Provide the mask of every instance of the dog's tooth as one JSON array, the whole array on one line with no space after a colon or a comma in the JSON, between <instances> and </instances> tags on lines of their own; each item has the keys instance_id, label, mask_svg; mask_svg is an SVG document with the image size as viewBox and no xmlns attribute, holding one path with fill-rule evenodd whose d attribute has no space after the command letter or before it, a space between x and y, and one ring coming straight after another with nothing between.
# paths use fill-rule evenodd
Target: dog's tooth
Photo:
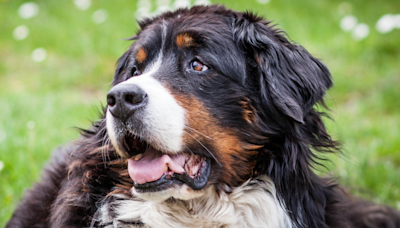
<instances>
[{"instance_id":1,"label":"dog's tooth","mask_svg":"<svg viewBox=\"0 0 400 228\"><path fill-rule=\"evenodd\" d=\"M165 171L168 171L168 165L166 163L165 167Z\"/></svg>"},{"instance_id":2,"label":"dog's tooth","mask_svg":"<svg viewBox=\"0 0 400 228\"><path fill-rule=\"evenodd\" d=\"M133 160L137 161L141 159L143 155L144 154L137 154L139 155L135 155L133 158Z\"/></svg>"}]
</instances>

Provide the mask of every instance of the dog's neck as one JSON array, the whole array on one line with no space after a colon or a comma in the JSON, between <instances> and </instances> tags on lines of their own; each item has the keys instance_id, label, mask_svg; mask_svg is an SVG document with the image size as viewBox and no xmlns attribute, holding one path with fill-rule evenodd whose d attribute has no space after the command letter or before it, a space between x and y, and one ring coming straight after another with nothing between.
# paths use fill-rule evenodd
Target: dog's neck
<instances>
[{"instance_id":1,"label":"dog's neck","mask_svg":"<svg viewBox=\"0 0 400 228\"><path fill-rule=\"evenodd\" d=\"M277 197L274 183L266 176L260 176L260 177L249 180L242 185L236 188L230 194L222 193L217 194L213 187L209 187L203 196L187 201L171 199L164 202L153 202L134 199L121 195L115 196L113 200L102 206L98 211L99 215L97 218L102 226L109 225L109 227L147 227L155 228L160 227L164 228L169 227L174 228L181 227L194 228L202 227L206 228L217 227L252 227L275 228L295 228L286 211L284 205L281 204Z\"/></svg>"}]
</instances>

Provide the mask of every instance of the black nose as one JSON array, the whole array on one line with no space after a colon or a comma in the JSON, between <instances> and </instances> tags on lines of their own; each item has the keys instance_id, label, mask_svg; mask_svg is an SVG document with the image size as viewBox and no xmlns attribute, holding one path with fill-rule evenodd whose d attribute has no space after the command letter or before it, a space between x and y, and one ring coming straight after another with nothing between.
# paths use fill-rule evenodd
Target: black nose
<instances>
[{"instance_id":1,"label":"black nose","mask_svg":"<svg viewBox=\"0 0 400 228\"><path fill-rule=\"evenodd\" d=\"M137 110L142 107L147 103L147 95L145 91L139 87L135 85L125 84L120 84L122 85L117 85L112 88L107 95L107 101L109 110L113 116L120 119L124 122Z\"/></svg>"}]
</instances>

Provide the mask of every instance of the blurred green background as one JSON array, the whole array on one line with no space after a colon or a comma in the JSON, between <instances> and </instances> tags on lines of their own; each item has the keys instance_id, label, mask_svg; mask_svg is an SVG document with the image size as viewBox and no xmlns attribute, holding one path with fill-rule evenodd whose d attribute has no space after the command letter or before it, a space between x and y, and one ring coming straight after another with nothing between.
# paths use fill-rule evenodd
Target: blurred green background
<instances>
[{"instance_id":1,"label":"blurred green background","mask_svg":"<svg viewBox=\"0 0 400 228\"><path fill-rule=\"evenodd\" d=\"M133 35L137 29L135 18L179 6L196 3L188 0L157 0L136 2L131 0L110 1L106 0L36 0L33 4L18 0L0 0L0 227L4 226L25 190L39 179L41 170L46 163L52 150L79 136L74 127L87 128L96 119L108 91L117 59L129 47L130 42L122 39ZM400 210L400 16L400 1L353 0L349 1L325 0L305 0L301 1L285 0L254 0L236 1L224 0L218 2L236 10L251 10L272 20L288 33L291 39L301 44L315 56L323 60L332 72L335 84L326 97L334 121L327 120L326 124L334 138L343 141L345 156L329 156L332 162L325 162L330 169L324 173L339 178L339 182L348 187L353 194L381 203L386 203Z\"/></svg>"}]
</instances>

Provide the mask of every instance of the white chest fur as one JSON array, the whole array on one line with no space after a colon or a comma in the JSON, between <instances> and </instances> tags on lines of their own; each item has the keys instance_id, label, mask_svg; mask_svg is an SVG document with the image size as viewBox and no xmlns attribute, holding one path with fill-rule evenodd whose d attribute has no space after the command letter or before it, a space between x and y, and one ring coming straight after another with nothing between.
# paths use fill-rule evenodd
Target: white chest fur
<instances>
[{"instance_id":1,"label":"white chest fur","mask_svg":"<svg viewBox=\"0 0 400 228\"><path fill-rule=\"evenodd\" d=\"M214 189L210 187L203 196L188 201L176 200L171 200L164 202L153 202L134 199L129 199L119 196L113 201L102 206L99 210L99 214L98 218L101 224L110 224L104 227L122 227L163 228L236 228L295 228L283 205L279 201L276 195L275 185L268 176L261 176L257 178L249 180L229 194L222 193L218 195Z\"/></svg>"}]
</instances>

